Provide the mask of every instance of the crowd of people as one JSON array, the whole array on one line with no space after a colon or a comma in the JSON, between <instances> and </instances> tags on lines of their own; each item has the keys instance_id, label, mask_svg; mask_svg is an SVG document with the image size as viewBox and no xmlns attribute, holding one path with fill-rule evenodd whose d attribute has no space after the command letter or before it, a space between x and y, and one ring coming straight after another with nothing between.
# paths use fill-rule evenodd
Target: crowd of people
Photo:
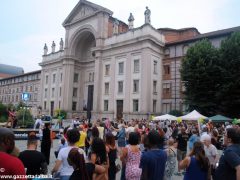
<instances>
[{"instance_id":1,"label":"crowd of people","mask_svg":"<svg viewBox=\"0 0 240 180\"><path fill-rule=\"evenodd\" d=\"M55 152L56 161L52 170L48 168L50 157L50 151L53 143L51 136L51 124L46 123L42 133L41 144L41 152L37 151L39 141L35 134L29 134L27 145L27 150L18 153L14 145L14 134L10 129L4 128L0 128L0 176L5 175L28 175L51 174L56 178L63 180L117 180L116 175L119 171L121 180L172 180L176 177L186 180L240 180L240 127L237 125L217 125L211 122L206 123L200 129L196 123L171 121L156 122L145 120L137 120L112 122L108 119L104 121L98 120L91 122L86 121L83 117L80 121L77 117L72 123L72 125L64 128L61 132L59 148Z\"/></svg>"}]
</instances>

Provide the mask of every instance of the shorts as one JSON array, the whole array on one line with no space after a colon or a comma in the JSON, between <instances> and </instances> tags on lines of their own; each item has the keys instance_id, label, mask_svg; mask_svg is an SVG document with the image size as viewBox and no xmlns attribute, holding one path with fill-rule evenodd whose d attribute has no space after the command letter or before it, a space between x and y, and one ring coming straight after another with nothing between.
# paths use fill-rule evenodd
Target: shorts
<instances>
[{"instance_id":1,"label":"shorts","mask_svg":"<svg viewBox=\"0 0 240 180\"><path fill-rule=\"evenodd\" d=\"M178 149L177 150L177 159L178 161L182 161L186 156L187 152L186 151L182 151Z\"/></svg>"}]
</instances>

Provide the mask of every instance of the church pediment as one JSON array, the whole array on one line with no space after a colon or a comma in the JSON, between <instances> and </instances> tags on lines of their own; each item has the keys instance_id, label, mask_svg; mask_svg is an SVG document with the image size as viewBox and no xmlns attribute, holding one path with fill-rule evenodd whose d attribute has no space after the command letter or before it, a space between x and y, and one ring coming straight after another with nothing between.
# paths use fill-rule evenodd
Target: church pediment
<instances>
[{"instance_id":1,"label":"church pediment","mask_svg":"<svg viewBox=\"0 0 240 180\"><path fill-rule=\"evenodd\" d=\"M64 27L68 25L76 22L82 19L84 19L92 15L93 15L98 12L105 12L111 15L112 15L112 11L109 10L103 7L87 1L85 0L80 0L77 5L76 5L72 11L68 16L63 23L63 25Z\"/></svg>"}]
</instances>

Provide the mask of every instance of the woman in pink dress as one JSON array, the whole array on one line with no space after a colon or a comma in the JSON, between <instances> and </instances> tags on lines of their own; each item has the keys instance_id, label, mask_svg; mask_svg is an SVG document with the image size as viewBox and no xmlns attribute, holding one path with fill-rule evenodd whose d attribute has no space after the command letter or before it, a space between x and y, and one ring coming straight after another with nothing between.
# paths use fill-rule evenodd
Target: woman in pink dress
<instances>
[{"instance_id":1,"label":"woman in pink dress","mask_svg":"<svg viewBox=\"0 0 240 180\"><path fill-rule=\"evenodd\" d=\"M141 153L140 149L138 145L139 144L140 136L137 132L131 132L129 135L129 145L126 147L122 149L122 154L120 159L126 163L126 167L125 176L126 180L140 180L142 171L139 167L141 157Z\"/></svg>"}]
</instances>

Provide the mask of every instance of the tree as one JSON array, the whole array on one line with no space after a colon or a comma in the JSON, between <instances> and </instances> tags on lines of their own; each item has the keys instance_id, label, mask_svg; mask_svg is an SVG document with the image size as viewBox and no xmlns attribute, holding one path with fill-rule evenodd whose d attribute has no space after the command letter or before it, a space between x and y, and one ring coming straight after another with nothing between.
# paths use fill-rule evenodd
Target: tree
<instances>
[{"instance_id":1,"label":"tree","mask_svg":"<svg viewBox=\"0 0 240 180\"><path fill-rule=\"evenodd\" d=\"M235 32L237 33L234 33L228 38L223 41L222 42L220 50L220 63L221 73L219 73L221 76L221 87L218 92L217 95L218 99L219 99L221 111L225 114L231 117L239 117L240 113L239 109L240 105L240 32Z\"/></svg>"},{"instance_id":2,"label":"tree","mask_svg":"<svg viewBox=\"0 0 240 180\"><path fill-rule=\"evenodd\" d=\"M172 110L168 113L171 115L176 116L182 116L183 114L181 111L177 110Z\"/></svg>"},{"instance_id":3,"label":"tree","mask_svg":"<svg viewBox=\"0 0 240 180\"><path fill-rule=\"evenodd\" d=\"M8 117L8 115L7 106L6 106L0 102L0 122L6 122Z\"/></svg>"},{"instance_id":4,"label":"tree","mask_svg":"<svg viewBox=\"0 0 240 180\"><path fill-rule=\"evenodd\" d=\"M189 112L195 109L200 112L206 115L211 115L215 114L218 110L218 102L216 96L216 92L220 85L220 79L218 75L219 69L219 55L218 50L207 40L205 39L198 42L191 47L189 49L182 63L181 72L181 77L185 84L186 90L184 94L185 96L185 103L189 105Z\"/></svg>"}]
</instances>

